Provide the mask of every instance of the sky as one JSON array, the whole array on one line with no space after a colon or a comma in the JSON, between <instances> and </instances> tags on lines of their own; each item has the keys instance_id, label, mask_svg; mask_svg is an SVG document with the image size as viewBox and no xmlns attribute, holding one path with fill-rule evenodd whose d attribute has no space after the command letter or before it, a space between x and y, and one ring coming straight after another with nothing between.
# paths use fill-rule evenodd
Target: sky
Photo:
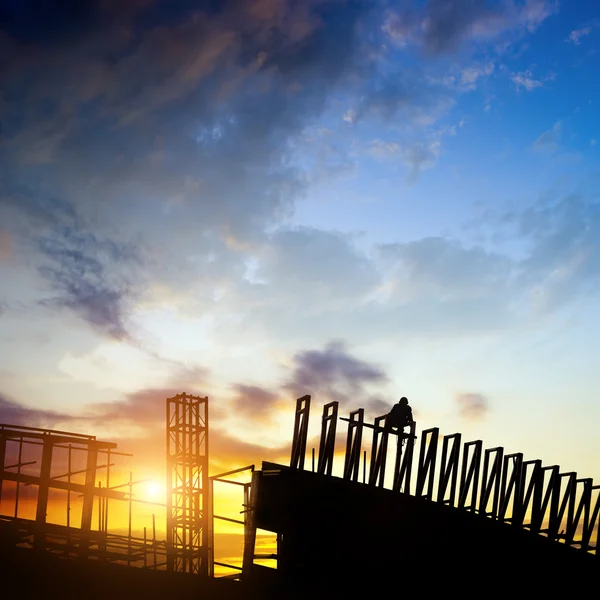
<instances>
[{"instance_id":1,"label":"sky","mask_svg":"<svg viewBox=\"0 0 600 600\"><path fill-rule=\"evenodd\" d=\"M296 1L79 0L0 0L0 422L91 433L118 443L120 451L133 452L139 476L164 476L164 400L182 391L210 397L212 473L267 460L288 461L296 397L313 395L313 441L322 404L338 399L342 414L364 406L369 419L386 413L401 396L408 396L420 428L433 427L543 460L588 477L600 477L597 358L600 354L600 216L599 17L596 2L540 0L310 0Z\"/></svg>"}]
</instances>

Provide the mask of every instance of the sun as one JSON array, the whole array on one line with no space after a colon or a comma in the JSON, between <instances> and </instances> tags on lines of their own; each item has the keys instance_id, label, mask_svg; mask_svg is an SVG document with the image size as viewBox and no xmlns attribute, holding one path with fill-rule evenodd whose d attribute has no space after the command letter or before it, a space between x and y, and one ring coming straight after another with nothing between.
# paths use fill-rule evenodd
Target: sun
<instances>
[{"instance_id":1,"label":"sun","mask_svg":"<svg viewBox=\"0 0 600 600\"><path fill-rule=\"evenodd\" d=\"M166 494L166 489L164 484L157 480L147 480L144 485L144 495L146 500L154 502L164 502Z\"/></svg>"}]
</instances>

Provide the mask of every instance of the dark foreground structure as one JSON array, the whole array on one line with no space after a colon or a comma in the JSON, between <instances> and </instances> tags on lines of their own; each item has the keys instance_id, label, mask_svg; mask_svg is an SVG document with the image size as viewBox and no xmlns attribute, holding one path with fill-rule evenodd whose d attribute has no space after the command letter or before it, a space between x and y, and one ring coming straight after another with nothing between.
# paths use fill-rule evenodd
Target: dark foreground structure
<instances>
[{"instance_id":1,"label":"dark foreground structure","mask_svg":"<svg viewBox=\"0 0 600 600\"><path fill-rule=\"evenodd\" d=\"M339 476L333 476L338 418L338 403L324 405L318 449L307 451L311 396L298 399L289 466L264 462L260 471L252 466L217 475L208 476L208 399L183 394L167 400L167 455L169 494L166 505L167 540L132 537L109 532L109 503L128 501L131 515L133 480L125 486L110 486L109 466L117 446L78 434L0 425L0 490L14 495L14 515L0 515L0 586L21 598L152 599L351 598L357 597L449 594L470 597L540 595L551 597L585 595L597 590L600 560L597 549L600 504L599 487L593 481L523 457L520 453L506 454L502 447L484 449L481 440L463 442L459 433L441 437L437 428L418 432L414 422L403 432L386 427L385 415L367 424L362 408L339 420L348 424ZM242 484L244 496L239 523L244 529L244 550L240 565L223 565L214 560L213 522L220 517L212 513L213 484L246 471L252 480ZM258 565L255 549L257 529L277 534L276 569ZM67 495L67 525L46 522L46 511L50 489ZM19 486L37 487L35 520L19 516ZM80 525L69 522L71 493L84 497ZM228 577L214 577L215 564L238 570ZM62 451L69 467L67 472L53 464ZM73 454L79 446L83 468L75 466ZM96 481L99 470L106 469L104 486ZM101 465L96 460L102 452L108 459ZM27 444L38 453L27 456ZM304 468L308 454L311 468Z\"/></svg>"}]
</instances>

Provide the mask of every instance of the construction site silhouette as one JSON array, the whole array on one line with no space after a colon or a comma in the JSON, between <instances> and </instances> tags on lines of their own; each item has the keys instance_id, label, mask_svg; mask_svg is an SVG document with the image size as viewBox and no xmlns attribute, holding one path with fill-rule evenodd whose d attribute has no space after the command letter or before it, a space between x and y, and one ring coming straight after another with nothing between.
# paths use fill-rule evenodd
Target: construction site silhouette
<instances>
[{"instance_id":1,"label":"construction site silhouette","mask_svg":"<svg viewBox=\"0 0 600 600\"><path fill-rule=\"evenodd\" d=\"M119 486L110 485L110 469L119 456L116 445L86 435L5 424L0 426L0 499L10 497L14 512L0 515L0 575L3 588L22 598L307 598L329 598L412 593L429 595L453 592L464 596L579 593L594 589L599 572L600 558L596 550L599 523L600 487L591 480L515 453L507 454L502 447L484 449L481 440L464 442L460 433L442 436L436 427L419 432L405 397L392 412L367 423L362 407L341 418L337 401L323 406L318 451L307 449L311 396L297 399L289 466L264 461L259 470L252 465L224 473L209 475L209 398L181 394L166 400L167 489L165 539L157 539L154 520L151 534L135 537L131 527L135 481ZM243 528L243 553L237 566L214 560L214 519L231 521ZM213 483L234 483L243 491L238 520L214 514ZM48 518L50 492L62 495L67 501L67 525L52 523ZM129 524L127 534L110 531L108 514L115 504L128 506ZM24 488L35 489L35 518L23 518L19 510L19 495ZM347 424L342 471L333 476L339 422ZM276 552L268 555L257 553L257 530L276 535ZM81 519L74 523L71 504L74 497L81 498ZM216 575L215 567L228 567L234 575ZM75 453L82 456L86 467L76 469ZM261 559L272 559L274 568L260 564ZM59 470L66 458L68 470Z\"/></svg>"}]
</instances>

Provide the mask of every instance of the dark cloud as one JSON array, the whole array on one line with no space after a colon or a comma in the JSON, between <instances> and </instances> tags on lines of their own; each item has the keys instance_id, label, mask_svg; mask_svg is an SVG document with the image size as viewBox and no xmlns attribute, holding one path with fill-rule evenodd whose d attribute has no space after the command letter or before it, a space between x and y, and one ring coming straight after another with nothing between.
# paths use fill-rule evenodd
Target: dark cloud
<instances>
[{"instance_id":1,"label":"dark cloud","mask_svg":"<svg viewBox=\"0 0 600 600\"><path fill-rule=\"evenodd\" d=\"M478 393L460 393L455 396L455 400L458 406L460 415L465 419L477 421L483 419L490 410L489 400L485 395Z\"/></svg>"},{"instance_id":2,"label":"dark cloud","mask_svg":"<svg viewBox=\"0 0 600 600\"><path fill-rule=\"evenodd\" d=\"M17 425L35 427L51 427L53 423L62 420L62 415L56 412L29 408L0 393L0 423L13 425Z\"/></svg>"},{"instance_id":3,"label":"dark cloud","mask_svg":"<svg viewBox=\"0 0 600 600\"><path fill-rule=\"evenodd\" d=\"M389 413L395 401L390 399L385 399L378 396L374 396L369 398L364 404L364 407L369 417L374 417L381 416ZM352 407L352 411L360 407L356 406L357 407Z\"/></svg>"},{"instance_id":4,"label":"dark cloud","mask_svg":"<svg viewBox=\"0 0 600 600\"><path fill-rule=\"evenodd\" d=\"M48 306L64 307L70 309L83 320L101 333L118 340L126 340L131 338L126 325L126 316L127 304L131 294L131 284L123 270L123 264L139 262L134 249L131 245L120 245L113 241L100 239L91 232L76 231L65 226L52 237L42 237L37 242L40 253L44 260L38 271L57 295L43 302Z\"/></svg>"},{"instance_id":5,"label":"dark cloud","mask_svg":"<svg viewBox=\"0 0 600 600\"><path fill-rule=\"evenodd\" d=\"M288 215L307 187L307 174L293 161L292 140L324 111L331 94L370 58L360 52L359 25L371 15L371 2L329 0L300 3L265 0L258 2L140 2L91 2L88 8L74 13L62 8L45 21L54 34L49 36L32 22L49 9L44 2L28 4L28 11L10 7L4 36L0 36L0 56L15 57L0 68L0 84L5 92L0 109L0 219L21 224L18 233L25 240L38 242L43 227L43 241L34 245L48 263L40 272L61 295L56 304L69 308L94 327L116 338L127 337L127 307L137 292L148 290L145 278L110 277L121 268L121 260L92 263L96 252L114 244L144 243L145 272L160 283L174 286L193 281L205 287L207 298L221 282L242 276L247 247L264 242L264 229ZM83 223L78 239L64 234L65 223L74 230L73 219Z\"/></svg>"},{"instance_id":6,"label":"dark cloud","mask_svg":"<svg viewBox=\"0 0 600 600\"><path fill-rule=\"evenodd\" d=\"M392 13L386 28L390 36L401 44L417 41L429 54L438 54L458 50L465 42L492 39L504 34L518 37L522 32L535 30L545 19L556 11L558 4L550 0L527 0L523 2L516 0L430 0L417 7L411 2L403 2L404 7Z\"/></svg>"},{"instance_id":7,"label":"dark cloud","mask_svg":"<svg viewBox=\"0 0 600 600\"><path fill-rule=\"evenodd\" d=\"M348 352L344 343L340 342L332 342L322 350L309 350L297 353L294 357L294 363L292 377L283 387L298 396L306 394L324 394L335 400L346 403L351 400L355 401L363 395L367 386L387 383L388 379L383 370L377 366L353 356Z\"/></svg>"},{"instance_id":8,"label":"dark cloud","mask_svg":"<svg viewBox=\"0 0 600 600\"><path fill-rule=\"evenodd\" d=\"M237 384L233 386L237 394L232 403L232 410L243 418L256 422L264 423L269 421L272 414L277 408L280 401L279 395L258 386L241 384Z\"/></svg>"}]
</instances>

